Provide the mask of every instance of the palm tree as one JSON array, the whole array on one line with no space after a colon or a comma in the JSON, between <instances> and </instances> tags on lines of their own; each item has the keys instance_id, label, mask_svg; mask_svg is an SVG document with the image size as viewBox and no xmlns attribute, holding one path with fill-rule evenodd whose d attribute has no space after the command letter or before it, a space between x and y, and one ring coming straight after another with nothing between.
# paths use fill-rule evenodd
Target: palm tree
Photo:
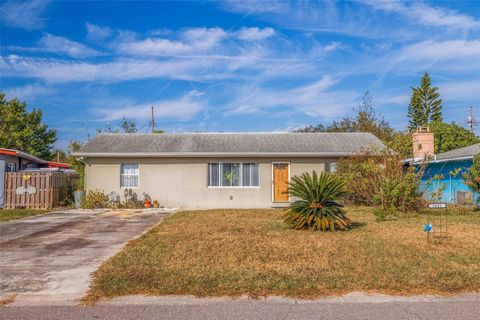
<instances>
[{"instance_id":1,"label":"palm tree","mask_svg":"<svg viewBox=\"0 0 480 320\"><path fill-rule=\"evenodd\" d=\"M289 185L289 194L299 199L290 204L289 208L286 212L284 217L286 223L297 229L304 229L328 231L345 230L349 229L350 221L346 216L342 204L337 201L345 196L347 192L343 181L338 175L322 172L319 176L314 170L312 174L308 173L304 173L299 176L293 176Z\"/></svg>"}]
</instances>

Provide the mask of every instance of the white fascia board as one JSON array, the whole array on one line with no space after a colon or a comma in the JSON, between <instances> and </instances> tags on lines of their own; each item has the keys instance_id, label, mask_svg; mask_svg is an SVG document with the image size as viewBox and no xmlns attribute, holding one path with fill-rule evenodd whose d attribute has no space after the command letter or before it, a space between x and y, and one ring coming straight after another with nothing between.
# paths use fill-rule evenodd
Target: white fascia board
<instances>
[{"instance_id":1,"label":"white fascia board","mask_svg":"<svg viewBox=\"0 0 480 320\"><path fill-rule=\"evenodd\" d=\"M166 152L156 153L152 152L144 153L114 153L92 152L78 152L76 153L72 153L73 156L80 157L103 157L101 158L110 157L122 157L126 158L143 157L147 158L168 157L245 157L337 157L357 155L359 153L345 152L281 152L277 153L265 152L245 152L241 153L217 152L205 152L171 153Z\"/></svg>"},{"instance_id":2,"label":"white fascia board","mask_svg":"<svg viewBox=\"0 0 480 320\"><path fill-rule=\"evenodd\" d=\"M438 163L454 161L463 160L468 160L473 159L473 156L467 156L463 157L457 157L442 159L436 160L426 161L426 163ZM422 163L422 161L414 161L414 164L417 165Z\"/></svg>"}]
</instances>

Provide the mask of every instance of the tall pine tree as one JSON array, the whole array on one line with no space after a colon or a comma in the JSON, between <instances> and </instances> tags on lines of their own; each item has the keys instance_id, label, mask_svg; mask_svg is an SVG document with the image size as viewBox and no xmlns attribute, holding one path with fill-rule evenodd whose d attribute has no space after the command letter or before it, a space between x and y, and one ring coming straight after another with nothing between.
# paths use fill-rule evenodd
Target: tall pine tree
<instances>
[{"instance_id":1,"label":"tall pine tree","mask_svg":"<svg viewBox=\"0 0 480 320\"><path fill-rule=\"evenodd\" d=\"M422 78L420 86L412 89L412 94L409 106L408 107L408 114L410 125L410 129L414 129L420 126L425 126L432 122L439 122L443 121L442 110L442 99L439 98L438 87L431 86L431 79L426 71Z\"/></svg>"}]
</instances>

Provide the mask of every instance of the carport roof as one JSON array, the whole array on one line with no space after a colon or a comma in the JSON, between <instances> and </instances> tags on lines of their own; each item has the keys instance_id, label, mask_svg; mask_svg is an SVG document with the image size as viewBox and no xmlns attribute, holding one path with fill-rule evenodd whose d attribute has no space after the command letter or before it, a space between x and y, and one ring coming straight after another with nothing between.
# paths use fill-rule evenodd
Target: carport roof
<instances>
[{"instance_id":1,"label":"carport roof","mask_svg":"<svg viewBox=\"0 0 480 320\"><path fill-rule=\"evenodd\" d=\"M182 156L186 157L199 156L304 156L308 157L317 156L344 156L356 154L369 148L384 149L382 142L371 133L199 133L161 134L157 133L149 134L128 134L110 133L97 135L94 139L85 144L78 152L74 153L74 156L97 157L165 157Z\"/></svg>"}]
</instances>

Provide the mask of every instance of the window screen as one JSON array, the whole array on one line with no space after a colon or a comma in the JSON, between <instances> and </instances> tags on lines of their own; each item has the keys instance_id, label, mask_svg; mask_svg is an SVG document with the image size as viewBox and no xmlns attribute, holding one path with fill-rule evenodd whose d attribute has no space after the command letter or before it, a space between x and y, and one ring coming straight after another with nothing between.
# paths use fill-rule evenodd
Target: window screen
<instances>
[{"instance_id":1,"label":"window screen","mask_svg":"<svg viewBox=\"0 0 480 320\"><path fill-rule=\"evenodd\" d=\"M121 188L137 188L139 185L139 171L138 164L135 164L131 163L129 164L122 164L121 167Z\"/></svg>"}]
</instances>

